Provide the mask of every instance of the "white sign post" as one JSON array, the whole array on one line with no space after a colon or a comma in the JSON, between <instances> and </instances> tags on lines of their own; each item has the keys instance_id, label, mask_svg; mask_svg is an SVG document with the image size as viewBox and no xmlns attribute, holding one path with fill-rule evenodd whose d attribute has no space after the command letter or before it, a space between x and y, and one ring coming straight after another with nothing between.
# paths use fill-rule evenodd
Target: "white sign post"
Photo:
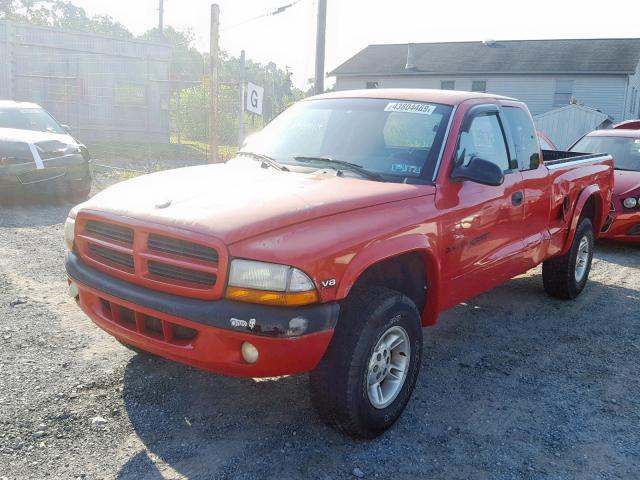
<instances>
[{"instance_id":1,"label":"white sign post","mask_svg":"<svg viewBox=\"0 0 640 480\"><path fill-rule=\"evenodd\" d=\"M264 94L264 88L253 84L249 81L247 84L246 106L246 110L255 114L262 115L263 102Z\"/></svg>"}]
</instances>

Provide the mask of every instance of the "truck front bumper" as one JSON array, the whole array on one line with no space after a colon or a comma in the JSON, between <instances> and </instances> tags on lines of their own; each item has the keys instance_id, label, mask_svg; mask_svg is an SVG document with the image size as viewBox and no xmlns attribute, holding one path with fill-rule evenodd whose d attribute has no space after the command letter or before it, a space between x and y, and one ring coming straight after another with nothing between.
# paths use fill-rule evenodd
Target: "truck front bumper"
<instances>
[{"instance_id":1,"label":"truck front bumper","mask_svg":"<svg viewBox=\"0 0 640 480\"><path fill-rule=\"evenodd\" d=\"M314 369L324 354L332 336L339 312L339 305L335 302L295 308L267 306L226 300L208 301L182 297L152 290L114 278L86 265L73 253L68 253L65 264L73 292L80 307L98 326L122 342L145 351L198 368L226 375L249 377L268 377L306 372ZM257 361L250 363L244 360L241 348L246 341L254 346L258 353Z\"/></svg>"}]
</instances>

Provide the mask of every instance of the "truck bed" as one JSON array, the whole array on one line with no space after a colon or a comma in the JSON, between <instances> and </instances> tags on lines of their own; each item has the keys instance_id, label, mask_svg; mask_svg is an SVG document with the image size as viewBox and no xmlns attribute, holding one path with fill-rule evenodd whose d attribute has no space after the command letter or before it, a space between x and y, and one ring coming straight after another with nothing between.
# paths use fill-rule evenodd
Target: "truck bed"
<instances>
[{"instance_id":1,"label":"truck bed","mask_svg":"<svg viewBox=\"0 0 640 480\"><path fill-rule=\"evenodd\" d=\"M586 160L590 160L595 158L602 157L602 154L591 154L578 152L555 150L542 150L542 154L544 163L547 167L560 165L565 163Z\"/></svg>"}]
</instances>

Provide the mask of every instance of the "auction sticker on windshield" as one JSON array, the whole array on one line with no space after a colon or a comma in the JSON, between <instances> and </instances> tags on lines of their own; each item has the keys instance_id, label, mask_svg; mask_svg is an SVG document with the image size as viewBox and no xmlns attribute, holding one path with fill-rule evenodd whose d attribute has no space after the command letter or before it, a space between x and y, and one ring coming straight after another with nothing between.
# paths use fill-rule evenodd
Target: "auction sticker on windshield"
<instances>
[{"instance_id":1,"label":"auction sticker on windshield","mask_svg":"<svg viewBox=\"0 0 640 480\"><path fill-rule=\"evenodd\" d=\"M427 115L431 115L435 110L437 106L420 103L396 102L391 102L385 107L385 111L390 112L398 112L413 113Z\"/></svg>"}]
</instances>

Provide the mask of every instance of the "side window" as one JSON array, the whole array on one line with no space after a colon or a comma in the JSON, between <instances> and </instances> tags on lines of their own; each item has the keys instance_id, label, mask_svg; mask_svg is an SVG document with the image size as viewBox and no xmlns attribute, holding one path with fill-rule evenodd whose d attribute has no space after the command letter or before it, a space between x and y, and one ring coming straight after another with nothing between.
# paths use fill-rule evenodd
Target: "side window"
<instances>
[{"instance_id":1,"label":"side window","mask_svg":"<svg viewBox=\"0 0 640 480\"><path fill-rule=\"evenodd\" d=\"M573 80L556 80L556 86L554 98L554 107L559 107L567 105L571 102L571 98L573 94Z\"/></svg>"},{"instance_id":2,"label":"side window","mask_svg":"<svg viewBox=\"0 0 640 480\"><path fill-rule=\"evenodd\" d=\"M505 107L503 111L515 146L515 151L520 169L525 170L536 169L540 164L540 157L539 146L536 132L529 116L523 109L516 107Z\"/></svg>"},{"instance_id":3,"label":"side window","mask_svg":"<svg viewBox=\"0 0 640 480\"><path fill-rule=\"evenodd\" d=\"M455 81L453 80L442 80L441 83L441 89L444 90L455 90Z\"/></svg>"},{"instance_id":4,"label":"side window","mask_svg":"<svg viewBox=\"0 0 640 480\"><path fill-rule=\"evenodd\" d=\"M487 91L487 84L486 80L476 80L472 81L472 92L481 92L483 93Z\"/></svg>"},{"instance_id":5,"label":"side window","mask_svg":"<svg viewBox=\"0 0 640 480\"><path fill-rule=\"evenodd\" d=\"M459 161L464 165L468 165L473 157L478 157L496 164L504 171L510 170L508 154L503 131L499 118L496 114L490 114L488 115L481 115L474 118L467 132L462 132L460 136L456 158Z\"/></svg>"}]
</instances>

